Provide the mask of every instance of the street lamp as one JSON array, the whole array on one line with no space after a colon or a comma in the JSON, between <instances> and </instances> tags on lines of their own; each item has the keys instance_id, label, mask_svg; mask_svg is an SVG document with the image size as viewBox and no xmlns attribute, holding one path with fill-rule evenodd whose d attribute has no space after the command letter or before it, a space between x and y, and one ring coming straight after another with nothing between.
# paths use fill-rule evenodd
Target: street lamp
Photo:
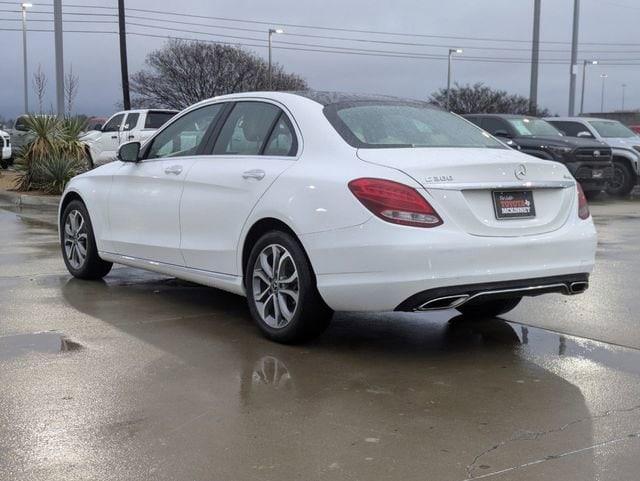
<instances>
[{"instance_id":1,"label":"street lamp","mask_svg":"<svg viewBox=\"0 0 640 481\"><path fill-rule=\"evenodd\" d=\"M601 107L600 112L604 112L604 104L605 84L605 80L608 76L608 75L603 73L600 76L602 80L601 100Z\"/></svg>"},{"instance_id":2,"label":"street lamp","mask_svg":"<svg viewBox=\"0 0 640 481\"><path fill-rule=\"evenodd\" d=\"M581 96L580 111L580 115L584 114L583 113L585 90L586 69L587 65L597 65L599 61L595 60L584 60L583 65L583 70L582 89Z\"/></svg>"},{"instance_id":3,"label":"street lamp","mask_svg":"<svg viewBox=\"0 0 640 481\"><path fill-rule=\"evenodd\" d=\"M622 86L622 101L621 110L624 111L625 101L625 90L627 86L627 85L623 83Z\"/></svg>"},{"instance_id":4,"label":"street lamp","mask_svg":"<svg viewBox=\"0 0 640 481\"><path fill-rule=\"evenodd\" d=\"M463 53L463 50L459 48L450 48L448 56L448 67L447 82L446 103L446 107L448 111L450 107L450 99L451 77L451 72L452 58L453 54L459 54Z\"/></svg>"},{"instance_id":5,"label":"street lamp","mask_svg":"<svg viewBox=\"0 0 640 481\"><path fill-rule=\"evenodd\" d=\"M280 34L284 33L284 29L269 29L268 34L268 87L270 91L272 88L272 34Z\"/></svg>"},{"instance_id":6,"label":"street lamp","mask_svg":"<svg viewBox=\"0 0 640 481\"><path fill-rule=\"evenodd\" d=\"M28 79L27 56L27 36L26 15L27 9L33 6L31 3L21 3L22 17L23 45L23 58L24 92L24 112L28 114Z\"/></svg>"}]
</instances>

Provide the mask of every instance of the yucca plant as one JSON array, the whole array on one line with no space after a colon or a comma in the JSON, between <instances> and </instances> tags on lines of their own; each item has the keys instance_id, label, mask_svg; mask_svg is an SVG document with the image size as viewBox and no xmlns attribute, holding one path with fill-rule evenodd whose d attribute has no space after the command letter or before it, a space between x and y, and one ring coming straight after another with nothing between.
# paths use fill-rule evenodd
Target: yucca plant
<instances>
[{"instance_id":1,"label":"yucca plant","mask_svg":"<svg viewBox=\"0 0 640 481\"><path fill-rule=\"evenodd\" d=\"M86 159L84 149L78 138L85 124L77 119L61 119L51 116L29 116L25 121L34 138L22 148L18 154L16 164L18 175L16 182L16 188L23 191L37 189L53 194L58 194L62 192L67 182L74 176L83 171L86 165Z\"/></svg>"}]
</instances>

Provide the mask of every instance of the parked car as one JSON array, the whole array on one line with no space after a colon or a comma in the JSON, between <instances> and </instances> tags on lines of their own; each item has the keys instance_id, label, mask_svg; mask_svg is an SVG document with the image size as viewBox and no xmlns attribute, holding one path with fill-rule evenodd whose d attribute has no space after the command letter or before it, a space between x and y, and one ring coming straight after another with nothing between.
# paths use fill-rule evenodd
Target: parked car
<instances>
[{"instance_id":1,"label":"parked car","mask_svg":"<svg viewBox=\"0 0 640 481\"><path fill-rule=\"evenodd\" d=\"M521 152L537 157L563 163L580 183L586 195L590 196L597 194L606 188L607 184L613 177L612 150L602 142L591 139L573 138L564 136L557 128L544 120L534 117L518 115L494 114L473 114L463 116L496 137L510 142L510 146L520 148Z\"/></svg>"},{"instance_id":2,"label":"parked car","mask_svg":"<svg viewBox=\"0 0 640 481\"><path fill-rule=\"evenodd\" d=\"M638 182L640 174L640 136L619 122L614 120L593 118L575 117L558 117L546 119L561 131L568 137L594 139L604 142L612 148L614 171L613 179L609 183L606 190L612 196L627 196Z\"/></svg>"},{"instance_id":3,"label":"parked car","mask_svg":"<svg viewBox=\"0 0 640 481\"><path fill-rule=\"evenodd\" d=\"M160 127L174 116L178 111L170 110L144 109L146 110L132 110L119 112L110 117L99 130L89 132L79 139L86 145L88 159L93 167L115 160L118 147L123 143L129 141L138 141L142 142L147 139Z\"/></svg>"},{"instance_id":4,"label":"parked car","mask_svg":"<svg viewBox=\"0 0 640 481\"><path fill-rule=\"evenodd\" d=\"M0 129L0 168L5 169L9 166L10 160L12 157L12 150L10 137L8 133Z\"/></svg>"},{"instance_id":5,"label":"parked car","mask_svg":"<svg viewBox=\"0 0 640 481\"><path fill-rule=\"evenodd\" d=\"M21 115L16 118L13 126L4 130L8 133L10 137L11 148L13 154L17 153L23 146L33 139L33 134L28 127L26 123L27 115ZM13 161L12 156L8 161L8 165L12 165Z\"/></svg>"},{"instance_id":6,"label":"parked car","mask_svg":"<svg viewBox=\"0 0 640 481\"><path fill-rule=\"evenodd\" d=\"M468 121L423 102L382 97L315 92L291 93L258 92L223 96L198 103L176 116L145 143L127 142L119 148L119 160L72 178L62 197L59 214L60 241L64 261L71 274L84 280L104 277L115 263L138 267L246 295L251 314L266 337L282 342L296 342L319 335L327 326L334 311L420 311L455 308L470 316L494 316L512 310L523 297L555 292L568 295L586 290L595 255L596 234L584 194L565 165L525 155L509 148Z\"/></svg>"}]
</instances>

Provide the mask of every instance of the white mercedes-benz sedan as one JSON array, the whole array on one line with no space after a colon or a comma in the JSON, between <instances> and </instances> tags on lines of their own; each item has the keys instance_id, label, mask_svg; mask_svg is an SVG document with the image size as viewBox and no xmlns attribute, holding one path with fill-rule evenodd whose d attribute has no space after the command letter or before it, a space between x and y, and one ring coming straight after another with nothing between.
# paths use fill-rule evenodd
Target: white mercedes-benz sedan
<instances>
[{"instance_id":1,"label":"white mercedes-benz sedan","mask_svg":"<svg viewBox=\"0 0 640 481\"><path fill-rule=\"evenodd\" d=\"M585 291L594 262L596 234L585 197L564 165L531 157L511 149L466 120L423 102L396 98L321 92L282 93L256 92L217 97L197 104L178 114L145 143L131 142L119 147L119 160L75 177L67 187L60 204L60 238L64 260L71 274L82 279L102 279L115 263L151 270L246 296L251 314L266 337L281 342L297 342L317 336L326 328L334 311L423 311L454 308L469 316L495 316L513 309L523 297L548 293L575 294Z\"/></svg>"}]
</instances>

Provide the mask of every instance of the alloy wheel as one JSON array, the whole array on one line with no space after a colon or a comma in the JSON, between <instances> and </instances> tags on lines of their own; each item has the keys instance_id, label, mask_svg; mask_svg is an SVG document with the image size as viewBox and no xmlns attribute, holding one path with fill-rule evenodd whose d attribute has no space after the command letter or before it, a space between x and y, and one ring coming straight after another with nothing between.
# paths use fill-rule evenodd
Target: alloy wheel
<instances>
[{"instance_id":1,"label":"alloy wheel","mask_svg":"<svg viewBox=\"0 0 640 481\"><path fill-rule=\"evenodd\" d=\"M614 167L614 174L613 178L609 182L609 186L612 190L617 191L621 189L624 185L626 175L624 171L617 163Z\"/></svg>"},{"instance_id":2,"label":"alloy wheel","mask_svg":"<svg viewBox=\"0 0 640 481\"><path fill-rule=\"evenodd\" d=\"M252 292L257 310L263 322L273 329L280 329L285 327L293 320L298 304L300 291L297 267L290 252L280 244L270 244L263 249L257 257L253 268L252 283Z\"/></svg>"},{"instance_id":3,"label":"alloy wheel","mask_svg":"<svg viewBox=\"0 0 640 481\"><path fill-rule=\"evenodd\" d=\"M86 223L80 211L72 209L69 213L65 221L64 228L64 249L67 260L73 269L80 269L84 265L87 255L87 244L88 240Z\"/></svg>"}]
</instances>

